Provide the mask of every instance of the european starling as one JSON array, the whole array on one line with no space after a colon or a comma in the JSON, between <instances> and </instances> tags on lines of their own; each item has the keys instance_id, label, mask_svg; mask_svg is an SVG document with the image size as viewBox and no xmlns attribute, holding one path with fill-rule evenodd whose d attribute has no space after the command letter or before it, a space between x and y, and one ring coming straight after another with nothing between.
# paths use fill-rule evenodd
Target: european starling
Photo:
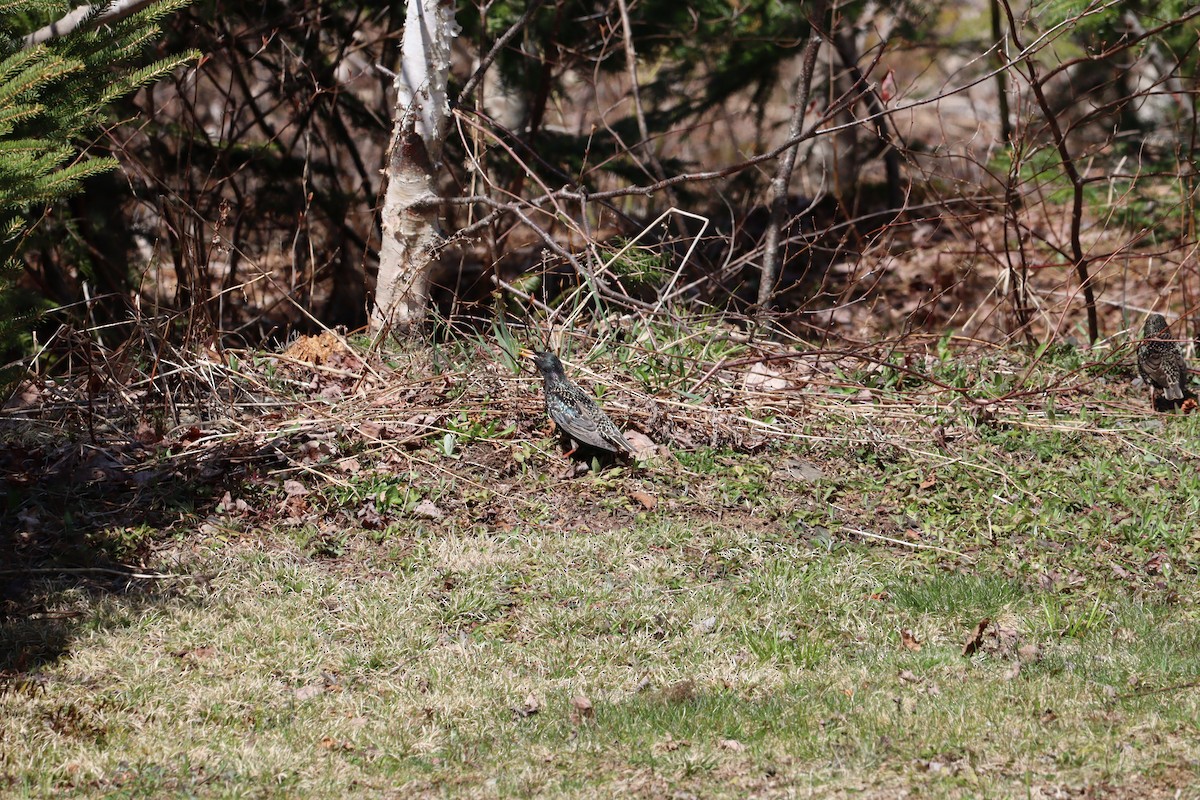
<instances>
[{"instance_id":1,"label":"european starling","mask_svg":"<svg viewBox=\"0 0 1200 800\"><path fill-rule=\"evenodd\" d=\"M1138 349L1137 358L1139 372L1144 382L1151 387L1152 399L1157 391L1161 391L1165 400L1172 401L1183 400L1183 388L1187 380L1187 368L1183 353L1178 344L1171 340L1165 318L1160 314L1151 314L1146 320L1143 332L1143 340Z\"/></svg>"},{"instance_id":2,"label":"european starling","mask_svg":"<svg viewBox=\"0 0 1200 800\"><path fill-rule=\"evenodd\" d=\"M543 376L546 413L572 445L568 457L581 446L614 453L635 453L634 449L626 439L623 434L591 397L566 377L561 360L551 352L522 350L521 355L531 358Z\"/></svg>"}]
</instances>

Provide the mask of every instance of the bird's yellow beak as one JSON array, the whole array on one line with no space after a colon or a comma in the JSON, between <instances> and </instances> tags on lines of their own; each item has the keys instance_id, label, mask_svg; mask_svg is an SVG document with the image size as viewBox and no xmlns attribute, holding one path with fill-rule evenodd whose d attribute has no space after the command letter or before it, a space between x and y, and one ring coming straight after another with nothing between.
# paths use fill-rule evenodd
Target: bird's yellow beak
<instances>
[{"instance_id":1,"label":"bird's yellow beak","mask_svg":"<svg viewBox=\"0 0 1200 800\"><path fill-rule=\"evenodd\" d=\"M525 358L532 358L536 355L533 351L527 348L522 348L518 351L518 355Z\"/></svg>"}]
</instances>

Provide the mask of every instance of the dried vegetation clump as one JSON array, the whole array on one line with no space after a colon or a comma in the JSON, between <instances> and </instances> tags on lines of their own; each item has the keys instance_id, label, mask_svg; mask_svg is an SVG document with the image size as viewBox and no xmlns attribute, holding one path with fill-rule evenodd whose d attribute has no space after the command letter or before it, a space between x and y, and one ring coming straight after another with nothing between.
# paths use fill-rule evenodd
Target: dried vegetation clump
<instances>
[{"instance_id":1,"label":"dried vegetation clump","mask_svg":"<svg viewBox=\"0 0 1200 800\"><path fill-rule=\"evenodd\" d=\"M10 489L41 498L22 507L11 545L20 560L46 545L33 532L169 527L180 519L224 510L268 526L272 521L383 530L396 515L438 520L453 514L462 524L519 520L546 488L534 478L579 475L555 450L543 409L540 380L503 347L479 337L456 340L435 348L385 351L329 331L297 339L277 353L206 349L196 358L162 346L157 364L129 347L109 353L94 345L80 350L70 375L27 380L4 409L2 473ZM615 485L632 510L674 502L639 484L639 473L675 477L686 496L695 492L684 455L710 451L747 454L786 479L804 481L850 447L880 454L910 450L916 440L949 453L981 425L1065 429L1086 424L1064 419L1088 414L1130 424L1150 413L1131 381L1131 351L1123 347L1051 360L1052 352L1030 359L1002 349L951 347L946 341L878 347L814 347L802 341L756 341L740 327L710 321L703 345L692 332L677 336L624 321L603 338L564 337L560 342L571 376L588 389L603 390L602 403L614 420L643 439L643 461L620 470ZM577 491L592 495L580 515L604 502L605 485L590 483ZM73 508L69 525L51 512L62 505ZM786 453L794 445L806 452L799 466ZM345 511L330 493L352 498Z\"/></svg>"}]
</instances>

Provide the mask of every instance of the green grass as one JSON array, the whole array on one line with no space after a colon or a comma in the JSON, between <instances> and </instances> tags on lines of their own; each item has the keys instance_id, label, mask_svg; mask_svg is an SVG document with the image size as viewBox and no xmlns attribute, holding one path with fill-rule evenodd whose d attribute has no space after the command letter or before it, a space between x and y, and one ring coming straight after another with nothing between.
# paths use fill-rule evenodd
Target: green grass
<instances>
[{"instance_id":1,"label":"green grass","mask_svg":"<svg viewBox=\"0 0 1200 800\"><path fill-rule=\"evenodd\" d=\"M1059 628L1080 609L1045 611L1060 597L997 578L926 570L891 553L859 548L826 554L783 536L774 542L744 528L660 522L580 535L526 531L422 537L407 564L397 565L366 547L348 564L312 559L286 546L228 548L227 543L207 543L228 568L206 590L148 609L98 608L76 635L71 654L45 670L36 689L8 691L0 702L6 722L3 773L12 794L146 796L168 791L216 796L399 794L594 796L626 791L650 797L682 791L730 797L790 784L830 792L867 784L916 786L937 796L1024 795L1028 787L1111 783L1170 765L1191 770L1200 693L1190 688L1143 696L1136 691L1188 681L1200 671L1200 633L1178 606L1115 592L1087 628L1069 635ZM1040 653L1013 678L1016 642L964 659L960 648L977 618L986 614ZM923 644L918 653L900 647L898 629L913 628ZM572 719L572 698L589 697L595 716ZM527 717L515 712L532 694L539 711Z\"/></svg>"},{"instance_id":2,"label":"green grass","mask_svg":"<svg viewBox=\"0 0 1200 800\"><path fill-rule=\"evenodd\" d=\"M750 454L696 446L649 463L566 479L552 443L512 409L455 411L414 451L346 441L331 443L323 460L229 483L231 507L180 503L180 486L154 500L155 522L73 532L109 557L205 578L125 585L34 574L1 621L0 790L5 796L202 797L896 797L1194 796L1200 747L1200 611L1196 416L1118 414L1064 391L1052 417L1043 398L1003 399L1056 369L1083 376L1086 364L1070 349L1055 351L1021 383L1022 365L934 362L920 368L939 381L1006 405L995 419L948 401L925 413L863 416L862 405L825 403L799 421L800 443L772 442ZM84 485L63 496L12 495L8 510L69 511L76 525L101 512ZM927 390L900 361L859 376L884 404ZM964 656L964 644L984 618L990 621L978 649Z\"/></svg>"}]
</instances>

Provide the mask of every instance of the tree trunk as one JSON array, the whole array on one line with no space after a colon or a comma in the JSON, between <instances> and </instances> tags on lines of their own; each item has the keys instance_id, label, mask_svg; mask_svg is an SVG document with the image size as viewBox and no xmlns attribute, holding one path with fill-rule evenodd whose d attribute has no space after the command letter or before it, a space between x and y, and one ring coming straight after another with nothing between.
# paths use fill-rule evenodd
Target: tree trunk
<instances>
[{"instance_id":1,"label":"tree trunk","mask_svg":"<svg viewBox=\"0 0 1200 800\"><path fill-rule=\"evenodd\" d=\"M455 21L453 0L408 0L402 47L401 67L394 78L397 96L394 114L394 126L385 165L387 185L381 215L382 235L375 305L370 321L373 335L391 328L405 332L423 321L427 312L431 272L436 264L436 249L439 242L437 174L440 168L442 145L448 112L447 89L451 42L460 30Z\"/></svg>"}]
</instances>

